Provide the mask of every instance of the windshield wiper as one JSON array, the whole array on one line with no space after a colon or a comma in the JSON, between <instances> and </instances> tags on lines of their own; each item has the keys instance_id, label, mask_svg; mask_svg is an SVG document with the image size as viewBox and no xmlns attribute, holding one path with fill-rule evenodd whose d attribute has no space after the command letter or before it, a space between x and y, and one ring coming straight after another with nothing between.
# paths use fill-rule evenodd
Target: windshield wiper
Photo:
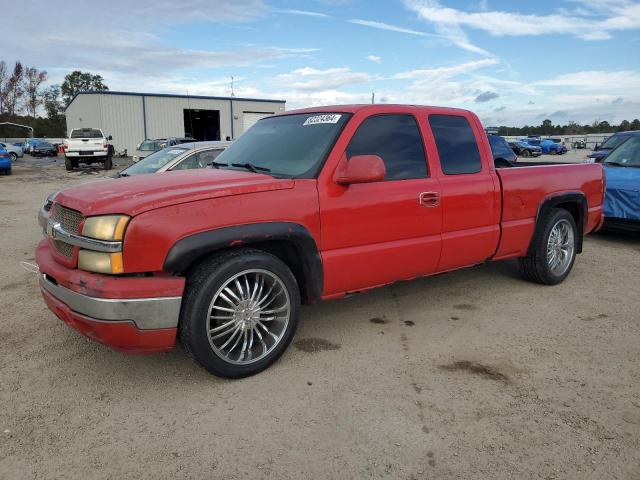
<instances>
[{"instance_id":1,"label":"windshield wiper","mask_svg":"<svg viewBox=\"0 0 640 480\"><path fill-rule=\"evenodd\" d=\"M215 162L217 161L212 161L206 164L209 166L217 169L223 166L229 166L229 165L225 163Z\"/></svg>"},{"instance_id":2,"label":"windshield wiper","mask_svg":"<svg viewBox=\"0 0 640 480\"><path fill-rule=\"evenodd\" d=\"M271 169L264 167L258 166L248 162L244 163L231 163L231 166L244 168L254 173L265 172L271 172Z\"/></svg>"}]
</instances>

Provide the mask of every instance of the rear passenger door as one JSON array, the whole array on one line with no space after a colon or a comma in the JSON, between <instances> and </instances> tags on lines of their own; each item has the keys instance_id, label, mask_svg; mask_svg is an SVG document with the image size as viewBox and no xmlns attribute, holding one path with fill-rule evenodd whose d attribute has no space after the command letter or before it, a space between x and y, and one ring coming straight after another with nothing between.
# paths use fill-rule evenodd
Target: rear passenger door
<instances>
[{"instance_id":1,"label":"rear passenger door","mask_svg":"<svg viewBox=\"0 0 640 480\"><path fill-rule=\"evenodd\" d=\"M444 114L430 114L427 119L434 139L438 157L439 179L442 192L441 196L442 222L442 252L437 271L444 271L483 262L494 254L499 240L500 200L500 188L493 166L492 158L488 158L487 151L479 148L481 139L485 134L471 116Z\"/></svg>"},{"instance_id":2,"label":"rear passenger door","mask_svg":"<svg viewBox=\"0 0 640 480\"><path fill-rule=\"evenodd\" d=\"M325 294L329 295L363 289L403 279L407 279L433 272L437 266L440 250L441 211L438 206L439 190L438 180L432 177L428 170L424 144L418 122L414 115L405 113L385 114L367 116L359 124L344 151L338 153L348 160L357 155L377 155L384 161L386 172L384 180L376 182L341 186L329 179L327 183L320 185L320 210L322 230L322 254L325 271Z\"/></svg>"}]
</instances>

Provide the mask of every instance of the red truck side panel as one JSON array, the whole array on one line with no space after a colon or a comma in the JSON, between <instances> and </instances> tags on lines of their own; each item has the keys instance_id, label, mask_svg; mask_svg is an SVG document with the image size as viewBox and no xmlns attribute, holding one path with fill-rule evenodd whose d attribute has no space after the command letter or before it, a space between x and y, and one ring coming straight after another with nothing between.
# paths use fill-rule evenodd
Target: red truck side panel
<instances>
[{"instance_id":1,"label":"red truck side panel","mask_svg":"<svg viewBox=\"0 0 640 480\"><path fill-rule=\"evenodd\" d=\"M602 168L600 164L581 164L577 165L557 165L522 167L499 169L498 173L502 186L503 205L501 242L494 258L498 259L525 255L530 243L535 227L538 210L545 200L564 193L581 192L585 195L588 207L588 217L585 223L585 234L595 229L599 224L602 211L603 191Z\"/></svg>"},{"instance_id":2,"label":"red truck side panel","mask_svg":"<svg viewBox=\"0 0 640 480\"><path fill-rule=\"evenodd\" d=\"M174 244L179 240L193 234L229 226L261 222L274 222L278 221L298 223L306 228L316 239L320 239L320 230L316 181L312 179L291 181L291 187L285 191L281 190L247 193L242 195L214 198L160 208L143 213L133 218L125 233L123 257L126 272L157 272L162 271L166 255Z\"/></svg>"}]
</instances>

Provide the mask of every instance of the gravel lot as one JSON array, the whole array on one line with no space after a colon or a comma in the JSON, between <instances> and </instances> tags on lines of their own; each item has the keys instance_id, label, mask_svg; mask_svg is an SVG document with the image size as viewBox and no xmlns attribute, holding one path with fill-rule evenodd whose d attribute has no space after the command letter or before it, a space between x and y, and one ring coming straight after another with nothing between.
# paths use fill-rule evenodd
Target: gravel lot
<instances>
[{"instance_id":1,"label":"gravel lot","mask_svg":"<svg viewBox=\"0 0 640 480\"><path fill-rule=\"evenodd\" d=\"M522 281L509 261L387 287L346 299L303 308L302 321L293 345L277 364L258 376L238 381L219 380L193 364L179 347L170 353L141 357L126 357L79 336L51 314L39 296L36 276L20 268L19 261L33 261L34 249L41 236L35 214L49 192L102 176L99 170L66 173L61 161L25 159L16 163L13 177L0 177L0 228L3 251L0 284L3 300L0 328L0 479L175 478L239 478L308 479L317 478L640 479L640 238L607 233L589 237L569 279L557 287L544 287Z\"/></svg>"}]
</instances>

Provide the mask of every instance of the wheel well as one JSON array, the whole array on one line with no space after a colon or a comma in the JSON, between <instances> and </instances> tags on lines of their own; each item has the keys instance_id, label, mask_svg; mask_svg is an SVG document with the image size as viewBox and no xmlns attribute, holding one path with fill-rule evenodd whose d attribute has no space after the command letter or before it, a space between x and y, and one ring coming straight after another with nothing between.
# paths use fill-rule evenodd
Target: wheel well
<instances>
[{"instance_id":1,"label":"wheel well","mask_svg":"<svg viewBox=\"0 0 640 480\"><path fill-rule=\"evenodd\" d=\"M296 279L300 288L301 297L304 303L314 303L320 300L323 292L323 267L321 257L314 239L306 228L301 225L292 223L269 223L264 223L233 226L194 234L177 241L167 254L163 267L163 271L176 275L185 275L205 258L235 249L246 248L261 250L277 257L289 267Z\"/></svg>"},{"instance_id":2,"label":"wheel well","mask_svg":"<svg viewBox=\"0 0 640 480\"><path fill-rule=\"evenodd\" d=\"M262 241L248 244L247 246L250 248L264 251L278 257L281 261L287 265L292 272L298 284L303 302L308 303L309 293L307 286L307 282L302 263L302 254L293 242L273 240L274 241Z\"/></svg>"},{"instance_id":3,"label":"wheel well","mask_svg":"<svg viewBox=\"0 0 640 480\"><path fill-rule=\"evenodd\" d=\"M548 212L552 208L562 209L570 213L574 220L577 228L577 232L576 253L582 253L583 241L586 217L586 201L583 195L573 194L569 198L563 199L558 199L558 201L551 201L545 206Z\"/></svg>"},{"instance_id":4,"label":"wheel well","mask_svg":"<svg viewBox=\"0 0 640 480\"><path fill-rule=\"evenodd\" d=\"M303 303L313 303L313 292L310 291L304 269L302 263L302 255L294 243L284 241L272 240L244 244L232 247L222 248L202 255L194 259L185 270L178 273L188 276L190 272L206 259L212 258L231 251L246 248L256 250L260 250L275 256L289 267L297 281Z\"/></svg>"}]
</instances>

